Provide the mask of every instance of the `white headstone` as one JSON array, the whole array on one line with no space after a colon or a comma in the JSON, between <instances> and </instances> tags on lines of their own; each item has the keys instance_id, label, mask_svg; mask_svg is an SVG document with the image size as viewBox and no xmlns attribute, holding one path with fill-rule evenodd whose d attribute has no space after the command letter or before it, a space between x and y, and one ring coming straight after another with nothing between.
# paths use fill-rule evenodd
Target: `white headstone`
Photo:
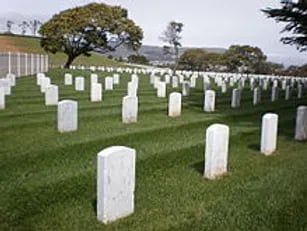
<instances>
[{"instance_id":1,"label":"white headstone","mask_svg":"<svg viewBox=\"0 0 307 231\"><path fill-rule=\"evenodd\" d=\"M300 99L302 98L303 86L302 84L298 84L297 89L297 98Z\"/></svg>"},{"instance_id":2,"label":"white headstone","mask_svg":"<svg viewBox=\"0 0 307 231\"><path fill-rule=\"evenodd\" d=\"M168 116L172 117L176 117L181 115L182 99L181 93L175 92L174 92L169 95Z\"/></svg>"},{"instance_id":3,"label":"white headstone","mask_svg":"<svg viewBox=\"0 0 307 231\"><path fill-rule=\"evenodd\" d=\"M84 77L76 77L75 80L75 90L78 91L84 91L85 89L85 84Z\"/></svg>"},{"instance_id":4,"label":"white headstone","mask_svg":"<svg viewBox=\"0 0 307 231\"><path fill-rule=\"evenodd\" d=\"M222 82L221 91L222 93L226 93L227 91L227 85L225 81Z\"/></svg>"},{"instance_id":5,"label":"white headstone","mask_svg":"<svg viewBox=\"0 0 307 231\"><path fill-rule=\"evenodd\" d=\"M73 78L72 74L68 73L65 73L64 78L64 85L72 85L73 83Z\"/></svg>"},{"instance_id":6,"label":"white headstone","mask_svg":"<svg viewBox=\"0 0 307 231\"><path fill-rule=\"evenodd\" d=\"M164 82L167 84L171 83L170 82L170 76L169 75L165 75L164 78Z\"/></svg>"},{"instance_id":7,"label":"white headstone","mask_svg":"<svg viewBox=\"0 0 307 231\"><path fill-rule=\"evenodd\" d=\"M46 88L45 95L45 105L47 106L54 105L58 105L58 86L54 85L50 85Z\"/></svg>"},{"instance_id":8,"label":"white headstone","mask_svg":"<svg viewBox=\"0 0 307 231\"><path fill-rule=\"evenodd\" d=\"M135 181L136 152L135 150L127 147L119 146L113 146L99 152L97 156L97 219L105 224L127 216L134 212L134 203Z\"/></svg>"},{"instance_id":9,"label":"white headstone","mask_svg":"<svg viewBox=\"0 0 307 231\"><path fill-rule=\"evenodd\" d=\"M279 91L278 87L272 87L271 97L271 101L274 102L278 100Z\"/></svg>"},{"instance_id":10,"label":"white headstone","mask_svg":"<svg viewBox=\"0 0 307 231\"><path fill-rule=\"evenodd\" d=\"M102 101L102 84L98 83L94 83L92 84L91 85L91 102L97 102Z\"/></svg>"},{"instance_id":11,"label":"white headstone","mask_svg":"<svg viewBox=\"0 0 307 231\"><path fill-rule=\"evenodd\" d=\"M131 81L136 87L138 90L139 83L139 79L137 75L135 74L134 73L131 77Z\"/></svg>"},{"instance_id":12,"label":"white headstone","mask_svg":"<svg viewBox=\"0 0 307 231\"><path fill-rule=\"evenodd\" d=\"M241 90L236 88L237 89L233 89L232 94L231 107L234 108L240 107L241 95Z\"/></svg>"},{"instance_id":13,"label":"white headstone","mask_svg":"<svg viewBox=\"0 0 307 231\"><path fill-rule=\"evenodd\" d=\"M266 80L263 80L263 83L262 88L265 92L268 88L268 80L264 79Z\"/></svg>"},{"instance_id":14,"label":"white headstone","mask_svg":"<svg viewBox=\"0 0 307 231\"><path fill-rule=\"evenodd\" d=\"M196 87L196 83L197 77L192 76L190 79L190 86L191 88L195 88Z\"/></svg>"},{"instance_id":15,"label":"white headstone","mask_svg":"<svg viewBox=\"0 0 307 231\"><path fill-rule=\"evenodd\" d=\"M290 86L286 86L285 93L285 100L289 100L291 96L291 90Z\"/></svg>"},{"instance_id":16,"label":"white headstone","mask_svg":"<svg viewBox=\"0 0 307 231\"><path fill-rule=\"evenodd\" d=\"M207 112L214 112L215 110L215 91L211 90L207 90L205 93L204 106L204 111Z\"/></svg>"},{"instance_id":17,"label":"white headstone","mask_svg":"<svg viewBox=\"0 0 307 231\"><path fill-rule=\"evenodd\" d=\"M1 78L0 81L0 88L2 88L4 92L5 95L11 95L11 81L9 79L5 78Z\"/></svg>"},{"instance_id":18,"label":"white headstone","mask_svg":"<svg viewBox=\"0 0 307 231\"><path fill-rule=\"evenodd\" d=\"M179 84L179 82L177 81L179 81L177 76L172 76L172 88L178 88Z\"/></svg>"},{"instance_id":19,"label":"white headstone","mask_svg":"<svg viewBox=\"0 0 307 231\"><path fill-rule=\"evenodd\" d=\"M287 81L285 80L283 80L282 83L282 90L286 90L287 85Z\"/></svg>"},{"instance_id":20,"label":"white headstone","mask_svg":"<svg viewBox=\"0 0 307 231\"><path fill-rule=\"evenodd\" d=\"M261 90L258 86L257 88L254 88L253 93L253 105L256 105L260 103L261 99Z\"/></svg>"},{"instance_id":21,"label":"white headstone","mask_svg":"<svg viewBox=\"0 0 307 231\"><path fill-rule=\"evenodd\" d=\"M90 76L90 80L91 82L90 81L91 84L98 83L98 75L94 73L93 72Z\"/></svg>"},{"instance_id":22,"label":"white headstone","mask_svg":"<svg viewBox=\"0 0 307 231\"><path fill-rule=\"evenodd\" d=\"M184 76L180 75L179 78L179 83L181 83L181 85L184 81Z\"/></svg>"},{"instance_id":23,"label":"white headstone","mask_svg":"<svg viewBox=\"0 0 307 231\"><path fill-rule=\"evenodd\" d=\"M90 68L89 69L94 72L95 70L96 72L96 67L94 66L90 66Z\"/></svg>"},{"instance_id":24,"label":"white headstone","mask_svg":"<svg viewBox=\"0 0 307 231\"><path fill-rule=\"evenodd\" d=\"M0 109L5 109L5 91L1 86L0 89Z\"/></svg>"},{"instance_id":25,"label":"white headstone","mask_svg":"<svg viewBox=\"0 0 307 231\"><path fill-rule=\"evenodd\" d=\"M154 88L157 88L158 86L159 81L160 83L160 77L156 76L154 78Z\"/></svg>"},{"instance_id":26,"label":"white headstone","mask_svg":"<svg viewBox=\"0 0 307 231\"><path fill-rule=\"evenodd\" d=\"M137 89L138 91L136 84L136 83L130 81L129 83L128 81L128 87L127 91L128 89L127 95L130 96L136 97L137 95Z\"/></svg>"},{"instance_id":27,"label":"white headstone","mask_svg":"<svg viewBox=\"0 0 307 231\"><path fill-rule=\"evenodd\" d=\"M50 78L48 77L42 77L40 80L40 89L41 93L45 93L45 92L47 88L51 83Z\"/></svg>"},{"instance_id":28,"label":"white headstone","mask_svg":"<svg viewBox=\"0 0 307 231\"><path fill-rule=\"evenodd\" d=\"M209 179L214 179L226 173L227 173L228 154L229 138L229 127L225 125L221 124L214 124L207 128L206 135L205 160L204 176Z\"/></svg>"},{"instance_id":29,"label":"white headstone","mask_svg":"<svg viewBox=\"0 0 307 231\"><path fill-rule=\"evenodd\" d=\"M16 84L16 75L11 73L8 73L6 76L6 77L10 82L10 84L11 86L15 86Z\"/></svg>"},{"instance_id":30,"label":"white headstone","mask_svg":"<svg viewBox=\"0 0 307 231\"><path fill-rule=\"evenodd\" d=\"M105 90L113 90L113 77L106 77L105 80Z\"/></svg>"},{"instance_id":31,"label":"white headstone","mask_svg":"<svg viewBox=\"0 0 307 231\"><path fill-rule=\"evenodd\" d=\"M183 81L182 86L182 96L189 96L190 94L190 85L189 81Z\"/></svg>"},{"instance_id":32,"label":"white headstone","mask_svg":"<svg viewBox=\"0 0 307 231\"><path fill-rule=\"evenodd\" d=\"M117 85L118 84L120 83L120 75L118 74L113 74L113 84Z\"/></svg>"},{"instance_id":33,"label":"white headstone","mask_svg":"<svg viewBox=\"0 0 307 231\"><path fill-rule=\"evenodd\" d=\"M277 144L278 124L278 114L268 113L263 116L262 120L261 139L261 153L265 154L266 155L270 155L276 150Z\"/></svg>"},{"instance_id":34,"label":"white headstone","mask_svg":"<svg viewBox=\"0 0 307 231\"><path fill-rule=\"evenodd\" d=\"M138 88L139 80L139 79L137 75L136 74L132 74L131 77L131 81L135 83Z\"/></svg>"},{"instance_id":35,"label":"white headstone","mask_svg":"<svg viewBox=\"0 0 307 231\"><path fill-rule=\"evenodd\" d=\"M234 79L232 78L230 78L229 85L230 87L234 87Z\"/></svg>"},{"instance_id":36,"label":"white headstone","mask_svg":"<svg viewBox=\"0 0 307 231\"><path fill-rule=\"evenodd\" d=\"M58 131L61 132L69 132L76 131L78 127L78 104L76 101L70 100L63 100L58 103L57 120Z\"/></svg>"},{"instance_id":37,"label":"white headstone","mask_svg":"<svg viewBox=\"0 0 307 231\"><path fill-rule=\"evenodd\" d=\"M43 73L37 73L36 76L36 83L37 85L41 85L41 79L45 77L45 74Z\"/></svg>"},{"instance_id":38,"label":"white headstone","mask_svg":"<svg viewBox=\"0 0 307 231\"><path fill-rule=\"evenodd\" d=\"M155 79L155 75L153 74L151 75L150 76L150 84L154 84Z\"/></svg>"},{"instance_id":39,"label":"white headstone","mask_svg":"<svg viewBox=\"0 0 307 231\"><path fill-rule=\"evenodd\" d=\"M166 83L161 81L160 81L157 86L157 97L161 98L165 98L166 96Z\"/></svg>"},{"instance_id":40,"label":"white headstone","mask_svg":"<svg viewBox=\"0 0 307 231\"><path fill-rule=\"evenodd\" d=\"M250 90L253 91L255 87L255 79L251 78L250 81Z\"/></svg>"},{"instance_id":41,"label":"white headstone","mask_svg":"<svg viewBox=\"0 0 307 231\"><path fill-rule=\"evenodd\" d=\"M297 109L296 123L295 136L295 140L307 140L307 106L299 106Z\"/></svg>"},{"instance_id":42,"label":"white headstone","mask_svg":"<svg viewBox=\"0 0 307 231\"><path fill-rule=\"evenodd\" d=\"M125 123L130 123L137 122L138 110L138 97L130 96L126 96L123 98L122 107L122 122Z\"/></svg>"}]
</instances>

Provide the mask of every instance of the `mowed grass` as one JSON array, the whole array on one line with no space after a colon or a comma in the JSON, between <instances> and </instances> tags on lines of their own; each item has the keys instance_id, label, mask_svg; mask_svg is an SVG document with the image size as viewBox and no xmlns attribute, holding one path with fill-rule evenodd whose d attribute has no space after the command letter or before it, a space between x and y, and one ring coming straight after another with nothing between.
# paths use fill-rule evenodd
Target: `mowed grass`
<instances>
[{"instance_id":1,"label":"mowed grass","mask_svg":"<svg viewBox=\"0 0 307 231\"><path fill-rule=\"evenodd\" d=\"M2 44L0 44L0 50L1 52L5 51L9 51L13 48L19 52L47 54L40 46L40 39L38 38L22 36L16 36L0 35L0 40ZM92 53L90 57L82 56L82 55L78 57L74 60L73 65L79 65L92 66L90 65L99 66L125 66L125 64L96 54ZM68 57L63 53L58 53L54 54L48 53L50 65L54 67L59 67L64 65Z\"/></svg>"},{"instance_id":2,"label":"mowed grass","mask_svg":"<svg viewBox=\"0 0 307 231\"><path fill-rule=\"evenodd\" d=\"M0 177L1 181L0 198L0 230L155 230L307 230L307 143L293 141L296 111L296 107L307 103L307 91L301 101L294 98L286 102L282 92L278 102L270 103L270 92L262 92L262 104L252 107L252 95L249 89L244 89L241 109L230 109L230 91L224 95L217 91L216 113L206 113L202 111L203 97L201 80L198 80L197 88L191 90L191 96L183 98L183 106L182 117L170 119L167 115L167 99L157 98L155 90L149 84L149 76L140 75L139 102L139 118L136 124L121 124L121 107L122 97L126 95L127 82L131 77L127 74L122 74L121 83L112 91L104 91L104 102L94 103L89 102L89 72L71 72L75 75L82 75L86 77L86 91L77 93L72 86L63 86L64 70L54 69L48 73L54 83L60 86L60 99L74 99L79 101L79 128L77 132L61 134L56 131L56 107L44 107L44 98L35 82L34 76L19 79L12 95L7 98L7 109L0 111ZM135 148L137 152L135 214L106 226L96 220L96 158L99 151L112 145L122 145ZM224 123L230 127L229 173L217 181L210 181L203 178L205 131L212 123ZM274 112L279 114L279 125L278 148L274 155L267 157L260 154L259 149L261 118L265 112ZM108 74L98 72L101 84ZM168 88L168 92L179 90Z\"/></svg>"}]
</instances>

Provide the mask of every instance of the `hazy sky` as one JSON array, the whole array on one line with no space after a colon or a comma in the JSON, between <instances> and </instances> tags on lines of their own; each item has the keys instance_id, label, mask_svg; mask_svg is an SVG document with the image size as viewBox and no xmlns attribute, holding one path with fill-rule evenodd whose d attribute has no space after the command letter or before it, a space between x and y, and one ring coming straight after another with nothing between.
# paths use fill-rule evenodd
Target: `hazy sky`
<instances>
[{"instance_id":1,"label":"hazy sky","mask_svg":"<svg viewBox=\"0 0 307 231\"><path fill-rule=\"evenodd\" d=\"M129 17L144 29L144 37L143 44L154 45L162 45L159 37L170 20L181 21L184 25L182 44L185 46L212 47L220 47L227 48L233 44L238 44L242 45L246 44L260 47L266 54L272 57L277 56L288 56L291 58L297 58L307 63L307 53L299 53L295 47L284 45L279 42L281 35L282 24L277 24L273 19L267 19L260 10L267 7L279 7L279 0L184 0L105 0L100 2L104 2L111 5L120 5L128 9ZM0 0L1 5L0 16L7 15L12 12L34 16L40 15L47 19L56 13L62 10L91 2L87 0Z\"/></svg>"}]
</instances>

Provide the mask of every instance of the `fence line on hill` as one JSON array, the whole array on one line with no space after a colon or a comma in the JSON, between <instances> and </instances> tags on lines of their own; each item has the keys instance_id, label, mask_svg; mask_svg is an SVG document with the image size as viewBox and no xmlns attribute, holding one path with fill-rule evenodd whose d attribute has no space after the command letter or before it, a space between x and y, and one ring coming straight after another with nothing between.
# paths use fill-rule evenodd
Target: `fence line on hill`
<instances>
[{"instance_id":1,"label":"fence line on hill","mask_svg":"<svg viewBox=\"0 0 307 231\"><path fill-rule=\"evenodd\" d=\"M4 77L7 73L11 73L16 75L16 77L31 75L42 72L47 72L49 68L49 60L48 55L40 54L25 53L13 52L0 52L0 77Z\"/></svg>"}]
</instances>

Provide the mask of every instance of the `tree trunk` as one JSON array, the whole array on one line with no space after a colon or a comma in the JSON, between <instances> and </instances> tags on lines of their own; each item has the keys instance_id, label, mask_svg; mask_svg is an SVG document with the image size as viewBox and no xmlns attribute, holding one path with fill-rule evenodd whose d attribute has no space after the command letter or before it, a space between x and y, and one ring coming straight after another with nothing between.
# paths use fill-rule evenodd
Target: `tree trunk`
<instances>
[{"instance_id":1,"label":"tree trunk","mask_svg":"<svg viewBox=\"0 0 307 231\"><path fill-rule=\"evenodd\" d=\"M74 60L77 56L68 56L68 58L64 66L64 68L69 69L70 67L70 66Z\"/></svg>"},{"instance_id":2,"label":"tree trunk","mask_svg":"<svg viewBox=\"0 0 307 231\"><path fill-rule=\"evenodd\" d=\"M179 59L178 55L179 57L179 51L178 47L175 46L174 48L175 50L175 63L173 67L173 75L175 75L178 65Z\"/></svg>"}]
</instances>

